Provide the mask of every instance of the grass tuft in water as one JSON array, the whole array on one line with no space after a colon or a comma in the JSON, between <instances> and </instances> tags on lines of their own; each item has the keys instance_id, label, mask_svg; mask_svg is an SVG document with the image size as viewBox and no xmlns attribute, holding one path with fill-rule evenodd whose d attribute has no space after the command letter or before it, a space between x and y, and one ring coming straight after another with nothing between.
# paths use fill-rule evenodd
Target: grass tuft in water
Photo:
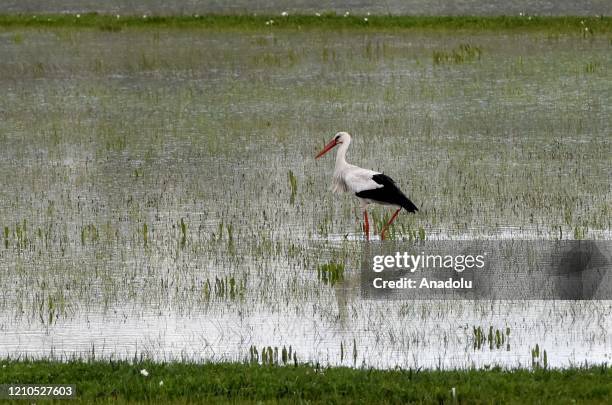
<instances>
[{"instance_id":1,"label":"grass tuft in water","mask_svg":"<svg viewBox=\"0 0 612 405\"><path fill-rule=\"evenodd\" d=\"M460 44L457 48L449 51L434 51L432 55L434 65L451 64L460 64L480 60L482 53L481 47L469 44Z\"/></svg>"},{"instance_id":2,"label":"grass tuft in water","mask_svg":"<svg viewBox=\"0 0 612 405\"><path fill-rule=\"evenodd\" d=\"M293 205L295 202L295 198L297 191L298 186L297 181L297 179L292 170L289 170L288 175L289 182L291 191L290 202Z\"/></svg>"},{"instance_id":3,"label":"grass tuft in water","mask_svg":"<svg viewBox=\"0 0 612 405\"><path fill-rule=\"evenodd\" d=\"M539 369L548 370L548 358L546 350L541 350L538 343L532 350L531 348L532 368L535 370Z\"/></svg>"},{"instance_id":4,"label":"grass tuft in water","mask_svg":"<svg viewBox=\"0 0 612 405\"><path fill-rule=\"evenodd\" d=\"M324 284L328 284L332 286L339 282L344 281L344 272L345 266L341 263L331 262L331 263L320 265L317 270L318 278Z\"/></svg>"},{"instance_id":5,"label":"grass tuft in water","mask_svg":"<svg viewBox=\"0 0 612 405\"><path fill-rule=\"evenodd\" d=\"M180 241L181 248L184 249L186 244L187 236L187 226L183 218L181 218L180 223L181 238Z\"/></svg>"},{"instance_id":6,"label":"grass tuft in water","mask_svg":"<svg viewBox=\"0 0 612 405\"><path fill-rule=\"evenodd\" d=\"M502 329L494 329L493 326L490 326L486 335L482 327L478 326L473 328L473 347L474 351L484 349L488 343L489 350L493 351L494 350L506 349L506 351L510 351L510 341L509 343L510 328Z\"/></svg>"}]
</instances>

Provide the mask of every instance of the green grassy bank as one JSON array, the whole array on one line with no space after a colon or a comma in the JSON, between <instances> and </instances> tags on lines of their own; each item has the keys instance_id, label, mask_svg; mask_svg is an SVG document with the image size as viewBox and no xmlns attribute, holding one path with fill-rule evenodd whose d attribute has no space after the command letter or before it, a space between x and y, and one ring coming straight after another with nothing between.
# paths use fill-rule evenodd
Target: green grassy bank
<instances>
[{"instance_id":1,"label":"green grassy bank","mask_svg":"<svg viewBox=\"0 0 612 405\"><path fill-rule=\"evenodd\" d=\"M164 16L128 16L89 14L37 15L9 15L0 15L0 27L86 27L112 31L130 27L186 27L237 29L285 28L296 29L309 28L342 29L354 28L365 29L434 29L497 30L501 29L540 30L563 32L583 32L591 33L612 32L612 17L548 17L526 16L475 17L457 16L450 17L440 16L343 16L332 14L325 14L320 16L290 15L285 17L278 15L259 16L243 15Z\"/></svg>"},{"instance_id":2,"label":"green grassy bank","mask_svg":"<svg viewBox=\"0 0 612 405\"><path fill-rule=\"evenodd\" d=\"M497 369L486 370L440 371L391 370L387 371L344 368L315 369L309 366L286 367L223 363L219 364L153 363L138 363L97 361L93 362L3 361L0 367L0 384L76 384L78 401L86 403L95 402L229 402L234 403L251 402L356 403L554 403L609 403L612 399L612 369L604 366L562 370L523 370L505 371Z\"/></svg>"}]
</instances>

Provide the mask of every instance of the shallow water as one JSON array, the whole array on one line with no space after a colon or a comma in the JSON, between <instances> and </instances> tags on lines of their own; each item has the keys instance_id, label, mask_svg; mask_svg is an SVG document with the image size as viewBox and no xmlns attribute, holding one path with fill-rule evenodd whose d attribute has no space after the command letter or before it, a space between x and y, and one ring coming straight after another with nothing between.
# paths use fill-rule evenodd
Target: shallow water
<instances>
[{"instance_id":1,"label":"shallow water","mask_svg":"<svg viewBox=\"0 0 612 405\"><path fill-rule=\"evenodd\" d=\"M333 158L312 159L320 147L339 129L354 134L349 161L390 174L421 209L419 215L400 215L392 234L395 238L470 239L489 238L610 239L611 111L609 38L576 34L516 33L451 34L414 31L381 33L272 30L246 34L197 30L126 30L119 32L62 29L0 31L0 232L0 356L65 356L216 360L248 360L251 346L293 347L299 361L379 367L465 367L475 365L531 366L533 346L547 350L549 366L610 361L610 302L372 302L359 298L360 215L351 196L334 196L328 191ZM510 330L509 347L473 349L474 328ZM317 278L317 266L332 261L345 262L345 281L332 287ZM478 56L461 54L462 43L478 48ZM292 202L288 172L298 181ZM381 222L383 210L373 210L374 225Z\"/></svg>"}]
</instances>

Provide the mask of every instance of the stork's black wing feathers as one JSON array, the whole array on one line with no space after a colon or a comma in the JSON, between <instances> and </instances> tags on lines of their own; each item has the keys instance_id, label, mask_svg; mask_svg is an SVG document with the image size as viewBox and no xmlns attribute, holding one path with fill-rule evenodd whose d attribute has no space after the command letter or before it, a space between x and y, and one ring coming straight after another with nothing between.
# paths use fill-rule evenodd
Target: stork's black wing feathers
<instances>
[{"instance_id":1,"label":"stork's black wing feathers","mask_svg":"<svg viewBox=\"0 0 612 405\"><path fill-rule=\"evenodd\" d=\"M403 193L397 186L394 180L388 176L381 173L372 176L373 181L384 186L379 188L361 191L355 194L358 197L365 198L383 203L400 206L412 213L418 211L418 209Z\"/></svg>"}]
</instances>

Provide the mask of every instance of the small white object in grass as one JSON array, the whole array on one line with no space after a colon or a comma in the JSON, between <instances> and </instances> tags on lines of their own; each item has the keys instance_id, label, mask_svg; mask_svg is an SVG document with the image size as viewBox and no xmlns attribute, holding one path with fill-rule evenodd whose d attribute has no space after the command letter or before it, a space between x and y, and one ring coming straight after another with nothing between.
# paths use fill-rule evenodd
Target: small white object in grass
<instances>
[{"instance_id":1,"label":"small white object in grass","mask_svg":"<svg viewBox=\"0 0 612 405\"><path fill-rule=\"evenodd\" d=\"M365 22L368 22L368 18L366 16L364 19Z\"/></svg>"},{"instance_id":2,"label":"small white object in grass","mask_svg":"<svg viewBox=\"0 0 612 405\"><path fill-rule=\"evenodd\" d=\"M350 14L350 12L346 11L344 15L344 17L348 17Z\"/></svg>"},{"instance_id":3,"label":"small white object in grass","mask_svg":"<svg viewBox=\"0 0 612 405\"><path fill-rule=\"evenodd\" d=\"M584 25L584 19L583 21L582 19L580 23L583 25Z\"/></svg>"},{"instance_id":4,"label":"small white object in grass","mask_svg":"<svg viewBox=\"0 0 612 405\"><path fill-rule=\"evenodd\" d=\"M76 18L80 18L80 14L76 14Z\"/></svg>"},{"instance_id":5,"label":"small white object in grass","mask_svg":"<svg viewBox=\"0 0 612 405\"><path fill-rule=\"evenodd\" d=\"M456 388L454 387L453 386L451 390L452 394L452 397L455 398L456 398Z\"/></svg>"},{"instance_id":6,"label":"small white object in grass","mask_svg":"<svg viewBox=\"0 0 612 405\"><path fill-rule=\"evenodd\" d=\"M149 376L149 372L145 369L141 369L140 371L141 375L145 376L145 377Z\"/></svg>"},{"instance_id":7,"label":"small white object in grass","mask_svg":"<svg viewBox=\"0 0 612 405\"><path fill-rule=\"evenodd\" d=\"M317 13L314 14L318 17L322 16L321 15L321 14L317 12Z\"/></svg>"},{"instance_id":8,"label":"small white object in grass","mask_svg":"<svg viewBox=\"0 0 612 405\"><path fill-rule=\"evenodd\" d=\"M288 16L288 12L284 11L281 13L281 16L286 17Z\"/></svg>"},{"instance_id":9,"label":"small white object in grass","mask_svg":"<svg viewBox=\"0 0 612 405\"><path fill-rule=\"evenodd\" d=\"M116 18L119 19L120 17L119 13L118 15L117 13Z\"/></svg>"},{"instance_id":10,"label":"small white object in grass","mask_svg":"<svg viewBox=\"0 0 612 405\"><path fill-rule=\"evenodd\" d=\"M588 27L587 27L585 27L585 31L587 31L588 33L589 29Z\"/></svg>"},{"instance_id":11,"label":"small white object in grass","mask_svg":"<svg viewBox=\"0 0 612 405\"><path fill-rule=\"evenodd\" d=\"M147 15L145 14L141 17L144 19L148 18L147 17Z\"/></svg>"},{"instance_id":12,"label":"small white object in grass","mask_svg":"<svg viewBox=\"0 0 612 405\"><path fill-rule=\"evenodd\" d=\"M160 380L159 385L159 386L163 386L164 384L163 380Z\"/></svg>"},{"instance_id":13,"label":"small white object in grass","mask_svg":"<svg viewBox=\"0 0 612 405\"><path fill-rule=\"evenodd\" d=\"M523 12L520 12L519 15L522 16L523 16Z\"/></svg>"}]
</instances>

